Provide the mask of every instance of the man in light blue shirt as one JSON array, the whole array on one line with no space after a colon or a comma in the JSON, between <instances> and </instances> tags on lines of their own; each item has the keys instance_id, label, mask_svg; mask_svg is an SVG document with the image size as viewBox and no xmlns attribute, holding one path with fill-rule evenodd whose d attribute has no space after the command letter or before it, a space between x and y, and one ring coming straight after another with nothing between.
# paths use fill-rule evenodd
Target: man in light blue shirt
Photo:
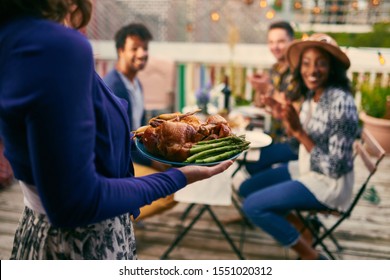
<instances>
[{"instance_id":1,"label":"man in light blue shirt","mask_svg":"<svg viewBox=\"0 0 390 280\"><path fill-rule=\"evenodd\" d=\"M126 100L128 104L128 108L127 111L130 123L130 130L135 130L146 123L143 96L143 91L141 83L137 76L137 73L145 68L148 58L148 47L149 43L152 39L152 35L144 25L135 23L124 26L116 33L115 38L116 47L118 59L114 69L109 72L104 78L104 80L111 89L115 95Z\"/></svg>"},{"instance_id":2,"label":"man in light blue shirt","mask_svg":"<svg viewBox=\"0 0 390 280\"><path fill-rule=\"evenodd\" d=\"M138 72L145 68L149 56L148 49L149 42L152 40L152 35L145 25L137 23L131 23L119 29L115 36L115 40L118 59L114 69L109 72L103 79L111 89L115 95L127 101L127 113L129 118L130 130L132 131L146 124L144 102L144 96L141 82L137 76ZM137 176L144 175L167 169L168 166L146 158L137 151L134 144L132 147L132 156ZM147 206L141 208L141 214L139 219L153 215L172 207L177 204L173 199L173 194L164 198L160 199Z\"/></svg>"}]
</instances>

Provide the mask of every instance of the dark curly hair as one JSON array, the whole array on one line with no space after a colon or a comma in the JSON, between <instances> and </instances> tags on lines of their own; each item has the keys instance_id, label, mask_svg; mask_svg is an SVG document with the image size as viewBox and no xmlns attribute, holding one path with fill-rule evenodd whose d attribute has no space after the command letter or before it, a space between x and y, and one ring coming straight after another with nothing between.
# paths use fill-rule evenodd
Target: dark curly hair
<instances>
[{"instance_id":1,"label":"dark curly hair","mask_svg":"<svg viewBox=\"0 0 390 280\"><path fill-rule=\"evenodd\" d=\"M351 92L351 83L347 75L347 70L343 64L338 60L333 57L329 52L330 62L330 70L326 86L329 87L333 87L340 88L346 91ZM302 55L304 52L304 50L301 54L298 65L295 68L293 72L293 80L297 86L297 91L306 97L309 91L304 82L302 76L300 72L302 60ZM320 51L327 52L321 48Z\"/></svg>"},{"instance_id":2,"label":"dark curly hair","mask_svg":"<svg viewBox=\"0 0 390 280\"><path fill-rule=\"evenodd\" d=\"M18 0L0 0L0 25L10 20L23 16L33 16L53 20L59 22L63 22L65 18L70 12L70 21L73 27L77 29L81 28L87 25L91 17L92 8L92 4L90 0ZM76 9L72 10L72 5L75 5Z\"/></svg>"},{"instance_id":3,"label":"dark curly hair","mask_svg":"<svg viewBox=\"0 0 390 280\"><path fill-rule=\"evenodd\" d=\"M142 41L150 41L154 38L146 26L140 23L131 23L121 28L116 32L115 37L116 48L117 50L122 49L124 48L127 37L131 36L135 36L139 37Z\"/></svg>"}]
</instances>

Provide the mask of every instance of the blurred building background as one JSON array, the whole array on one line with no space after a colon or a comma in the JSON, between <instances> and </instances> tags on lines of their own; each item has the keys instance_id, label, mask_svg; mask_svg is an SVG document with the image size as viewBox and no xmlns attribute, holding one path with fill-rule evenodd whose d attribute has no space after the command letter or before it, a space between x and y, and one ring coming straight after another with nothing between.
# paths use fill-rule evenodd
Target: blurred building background
<instances>
[{"instance_id":1,"label":"blurred building background","mask_svg":"<svg viewBox=\"0 0 390 280\"><path fill-rule=\"evenodd\" d=\"M94 0L94 14L87 31L88 38L96 40L112 40L116 30L123 25L130 22L142 22L152 30L155 42L193 42L216 43L239 43L253 44L265 42L267 28L270 22L282 19L289 21L293 24L298 32L339 32L354 33L371 32L374 23L390 23L390 0L300 0L163 0Z\"/></svg>"}]
</instances>

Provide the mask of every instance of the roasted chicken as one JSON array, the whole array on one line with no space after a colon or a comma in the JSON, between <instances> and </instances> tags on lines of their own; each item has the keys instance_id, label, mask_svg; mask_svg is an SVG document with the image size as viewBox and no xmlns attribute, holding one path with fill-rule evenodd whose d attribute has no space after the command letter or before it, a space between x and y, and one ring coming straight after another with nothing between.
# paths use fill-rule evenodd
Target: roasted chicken
<instances>
[{"instance_id":1,"label":"roasted chicken","mask_svg":"<svg viewBox=\"0 0 390 280\"><path fill-rule=\"evenodd\" d=\"M195 114L197 111L186 114L177 113L169 114L163 114L150 120L148 125L140 128L134 132L134 136L138 138L143 144L146 150L153 155L162 157L170 161L181 162L186 160L190 155L189 149L199 141L208 140L226 137L233 134L226 120L221 115L210 115L204 123Z\"/></svg>"}]
</instances>

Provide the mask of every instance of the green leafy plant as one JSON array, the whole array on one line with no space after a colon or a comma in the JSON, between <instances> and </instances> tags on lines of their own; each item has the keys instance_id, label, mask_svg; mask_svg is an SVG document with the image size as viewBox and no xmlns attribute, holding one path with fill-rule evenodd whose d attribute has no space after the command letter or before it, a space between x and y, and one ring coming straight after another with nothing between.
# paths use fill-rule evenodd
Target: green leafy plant
<instances>
[{"instance_id":1,"label":"green leafy plant","mask_svg":"<svg viewBox=\"0 0 390 280\"><path fill-rule=\"evenodd\" d=\"M367 33L358 33L342 32L338 33L334 32L327 32L327 34L334 38L338 44L338 45L348 47L354 47L358 48L361 47L384 48L390 48L390 22L383 22L381 23L377 23L372 26L372 31ZM297 32L295 34L296 38L302 38L303 32ZM315 33L313 31L305 33L310 34Z\"/></svg>"},{"instance_id":2,"label":"green leafy plant","mask_svg":"<svg viewBox=\"0 0 390 280\"><path fill-rule=\"evenodd\" d=\"M362 108L367 115L378 118L384 118L386 114L386 110L387 98L390 98L390 86L384 86L376 85L372 86L367 83L361 85L360 89L362 96Z\"/></svg>"},{"instance_id":3,"label":"green leafy plant","mask_svg":"<svg viewBox=\"0 0 390 280\"><path fill-rule=\"evenodd\" d=\"M241 96L236 96L235 99L235 105L238 106L245 106L250 105L252 101L250 100L248 100Z\"/></svg>"}]
</instances>

